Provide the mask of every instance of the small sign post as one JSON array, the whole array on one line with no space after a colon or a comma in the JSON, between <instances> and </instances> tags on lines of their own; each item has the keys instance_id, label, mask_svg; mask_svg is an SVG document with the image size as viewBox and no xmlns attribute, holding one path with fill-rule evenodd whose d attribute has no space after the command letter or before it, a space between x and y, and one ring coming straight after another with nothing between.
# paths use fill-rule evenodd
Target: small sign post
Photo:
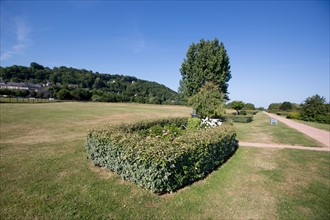
<instances>
[{"instance_id":1,"label":"small sign post","mask_svg":"<svg viewBox=\"0 0 330 220\"><path fill-rule=\"evenodd\" d=\"M270 118L270 124L273 125L277 125L277 120L273 118Z\"/></svg>"}]
</instances>

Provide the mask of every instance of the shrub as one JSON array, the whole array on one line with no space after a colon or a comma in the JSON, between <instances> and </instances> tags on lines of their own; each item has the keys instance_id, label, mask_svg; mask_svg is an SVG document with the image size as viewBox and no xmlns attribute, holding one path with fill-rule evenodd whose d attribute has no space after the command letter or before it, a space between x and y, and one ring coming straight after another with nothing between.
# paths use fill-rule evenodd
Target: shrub
<instances>
[{"instance_id":1,"label":"shrub","mask_svg":"<svg viewBox=\"0 0 330 220\"><path fill-rule=\"evenodd\" d=\"M237 115L228 115L226 120L229 121L241 123L248 123L253 121L253 116L249 115L251 116Z\"/></svg>"},{"instance_id":2,"label":"shrub","mask_svg":"<svg viewBox=\"0 0 330 220\"><path fill-rule=\"evenodd\" d=\"M240 115L247 115L247 114L246 110L241 110L240 113Z\"/></svg>"},{"instance_id":3,"label":"shrub","mask_svg":"<svg viewBox=\"0 0 330 220\"><path fill-rule=\"evenodd\" d=\"M179 128L187 126L188 120L180 118L176 119L169 119L148 121L132 124L112 125L100 130L90 130L87 137L87 147L88 157L93 161L95 165L105 167L119 174L123 179L131 181L140 186L151 190L156 193L164 193L172 191L191 183L196 180L204 177L218 166L222 164L236 150L237 146L236 135L233 127L228 125L212 128L203 129L187 130L170 139L165 139L155 136L149 135L148 131L154 126L175 126Z\"/></svg>"},{"instance_id":4,"label":"shrub","mask_svg":"<svg viewBox=\"0 0 330 220\"><path fill-rule=\"evenodd\" d=\"M291 119L297 119L297 120L301 119L301 115L300 112L289 112L286 117L286 118Z\"/></svg>"},{"instance_id":5,"label":"shrub","mask_svg":"<svg viewBox=\"0 0 330 220\"><path fill-rule=\"evenodd\" d=\"M316 94L316 95L313 96L306 99L302 105L300 112L301 112L301 118L306 121L312 121L321 123L325 123L329 124L330 122L330 105L326 103L326 99Z\"/></svg>"},{"instance_id":6,"label":"shrub","mask_svg":"<svg viewBox=\"0 0 330 220\"><path fill-rule=\"evenodd\" d=\"M257 115L255 114L259 111L253 110L241 110L240 113L240 115Z\"/></svg>"},{"instance_id":7,"label":"shrub","mask_svg":"<svg viewBox=\"0 0 330 220\"><path fill-rule=\"evenodd\" d=\"M200 90L199 92L194 95L190 97L188 101L191 106L197 111L197 115L202 118L208 117L212 118L216 118L220 117L224 115L224 106L225 98L224 100L225 95L221 93L220 94L218 85L215 84L211 82L206 82Z\"/></svg>"},{"instance_id":8,"label":"shrub","mask_svg":"<svg viewBox=\"0 0 330 220\"><path fill-rule=\"evenodd\" d=\"M247 116L248 115L255 115L259 112L256 110L245 110Z\"/></svg>"},{"instance_id":9,"label":"shrub","mask_svg":"<svg viewBox=\"0 0 330 220\"><path fill-rule=\"evenodd\" d=\"M197 118L188 118L188 120L187 129L190 130L196 129L200 128L201 124L201 119Z\"/></svg>"}]
</instances>

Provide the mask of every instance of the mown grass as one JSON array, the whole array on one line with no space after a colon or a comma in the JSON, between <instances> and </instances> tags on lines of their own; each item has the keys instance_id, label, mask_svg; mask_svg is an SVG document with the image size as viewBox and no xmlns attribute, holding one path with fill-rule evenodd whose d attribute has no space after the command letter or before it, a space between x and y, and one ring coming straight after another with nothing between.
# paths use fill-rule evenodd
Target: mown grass
<instances>
[{"instance_id":1,"label":"mown grass","mask_svg":"<svg viewBox=\"0 0 330 220\"><path fill-rule=\"evenodd\" d=\"M271 125L268 116L261 112L258 112L254 117L253 121L249 123L234 123L237 133L238 140L247 142L262 143L273 143L295 145L315 147L319 147L321 144L309 137L297 131L278 121L278 125Z\"/></svg>"},{"instance_id":2,"label":"mown grass","mask_svg":"<svg viewBox=\"0 0 330 220\"><path fill-rule=\"evenodd\" d=\"M299 120L293 120L295 121L309 126L320 129L328 131L330 131L330 124L325 124L314 122L305 121Z\"/></svg>"},{"instance_id":3,"label":"mown grass","mask_svg":"<svg viewBox=\"0 0 330 220\"><path fill-rule=\"evenodd\" d=\"M79 103L34 104L1 104L0 169L0 219L169 219L286 219L290 218L329 219L330 183L329 169L330 157L329 152L316 152L279 149L240 148L228 162L204 179L180 190L176 193L158 196L121 179L115 174L94 166L86 159L85 140L87 128L103 126L107 123L119 123L123 121L147 118L179 116L188 116L191 110L185 107L125 104Z\"/></svg>"}]
</instances>

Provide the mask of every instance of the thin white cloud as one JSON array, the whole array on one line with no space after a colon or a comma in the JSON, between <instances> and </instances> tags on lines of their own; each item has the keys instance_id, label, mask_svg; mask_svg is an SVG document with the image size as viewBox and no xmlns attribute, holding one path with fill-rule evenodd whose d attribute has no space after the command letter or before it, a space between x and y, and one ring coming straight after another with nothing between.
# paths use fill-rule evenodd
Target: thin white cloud
<instances>
[{"instance_id":1,"label":"thin white cloud","mask_svg":"<svg viewBox=\"0 0 330 220\"><path fill-rule=\"evenodd\" d=\"M14 56L18 55L24 52L24 51L30 44L30 35L31 29L29 25L22 19L20 18L16 18L15 20L14 18L15 31L14 35L15 33L14 39L15 37L15 42L13 45L9 46L9 49L1 49L1 54L0 59L1 61L5 61L10 59Z\"/></svg>"}]
</instances>

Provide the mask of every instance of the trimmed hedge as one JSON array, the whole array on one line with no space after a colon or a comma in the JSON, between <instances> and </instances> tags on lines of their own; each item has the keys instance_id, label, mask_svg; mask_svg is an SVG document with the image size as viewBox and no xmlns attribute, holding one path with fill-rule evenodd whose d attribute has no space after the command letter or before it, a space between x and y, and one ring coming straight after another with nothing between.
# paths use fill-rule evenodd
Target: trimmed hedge
<instances>
[{"instance_id":1,"label":"trimmed hedge","mask_svg":"<svg viewBox=\"0 0 330 220\"><path fill-rule=\"evenodd\" d=\"M287 116L286 117L286 118L291 119L299 119L297 120L301 119L301 113L299 112L288 112Z\"/></svg>"},{"instance_id":2,"label":"trimmed hedge","mask_svg":"<svg viewBox=\"0 0 330 220\"><path fill-rule=\"evenodd\" d=\"M241 110L240 113L240 115L255 115L259 112L256 110Z\"/></svg>"},{"instance_id":3,"label":"trimmed hedge","mask_svg":"<svg viewBox=\"0 0 330 220\"><path fill-rule=\"evenodd\" d=\"M253 117L252 115L248 116L242 115L228 115L227 118L227 120L234 122L243 123L248 123L253 121Z\"/></svg>"},{"instance_id":4,"label":"trimmed hedge","mask_svg":"<svg viewBox=\"0 0 330 220\"><path fill-rule=\"evenodd\" d=\"M224 163L226 159L234 153L237 148L236 134L233 126L225 125L219 127L211 128L188 130L173 138L167 139L157 136L151 136L145 135L150 128L157 125L165 126L174 125L179 128L187 126L188 118L177 118L173 119L146 121L133 124L112 125L100 130L90 130L87 137L87 147L88 157L93 161L95 165L105 167L119 174L124 180L129 180L142 187L160 194L173 191L204 177L220 165Z\"/></svg>"}]
</instances>

